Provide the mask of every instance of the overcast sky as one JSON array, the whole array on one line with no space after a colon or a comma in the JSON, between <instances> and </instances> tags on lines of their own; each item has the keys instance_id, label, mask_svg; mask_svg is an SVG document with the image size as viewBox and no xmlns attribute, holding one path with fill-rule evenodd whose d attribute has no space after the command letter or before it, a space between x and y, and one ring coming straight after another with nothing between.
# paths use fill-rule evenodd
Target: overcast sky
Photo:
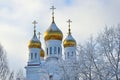
<instances>
[{"instance_id":1,"label":"overcast sky","mask_svg":"<svg viewBox=\"0 0 120 80\"><path fill-rule=\"evenodd\" d=\"M55 13L55 21L57 25L62 31L64 35L64 39L66 37L68 29L68 23L65 22L69 19L73 20L72 21L71 25L72 33L73 37L75 38L78 44L83 44L87 38L89 38L90 35L96 36L98 32L102 31L105 26L105 25L109 26L118 25L116 24L120 23L120 0L0 0L0 42L4 47L7 53L7 56L9 61L9 65L11 69L16 70L20 68L24 68L25 64L26 65L28 57L28 43L31 38L32 38L33 34L33 26L32 21L35 20L38 22L37 27L37 32L39 31L42 33L41 38L41 40L43 48L44 48L44 42L43 35L45 31L49 26L51 23L51 12L50 8L53 4L56 8Z\"/></svg>"}]
</instances>

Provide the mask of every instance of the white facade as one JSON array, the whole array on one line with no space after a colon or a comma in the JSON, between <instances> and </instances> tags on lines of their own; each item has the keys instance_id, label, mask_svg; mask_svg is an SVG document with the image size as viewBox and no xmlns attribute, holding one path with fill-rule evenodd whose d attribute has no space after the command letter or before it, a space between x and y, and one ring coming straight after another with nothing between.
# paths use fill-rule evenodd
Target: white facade
<instances>
[{"instance_id":1,"label":"white facade","mask_svg":"<svg viewBox=\"0 0 120 80\"><path fill-rule=\"evenodd\" d=\"M26 70L26 80L65 80L65 74L64 65L69 59L68 63L69 65L70 61L72 61L76 60L76 47L75 45L71 46L69 46L69 44L67 44L68 46L64 48L64 52L62 55L62 35L63 35L61 31L59 30L54 21L54 17L53 15L53 20L51 24L46 33L48 33L45 38L45 42L46 46L45 47L45 51L46 59L44 59L44 58L40 56L40 54L42 47L41 49L41 44L36 35L36 30L34 30L34 35L29 45L29 57L27 65L25 68ZM72 36L71 34L65 39L69 40L69 39L75 42L75 41ZM65 55L65 59L63 59L63 54ZM67 42L69 43L69 41Z\"/></svg>"}]
</instances>

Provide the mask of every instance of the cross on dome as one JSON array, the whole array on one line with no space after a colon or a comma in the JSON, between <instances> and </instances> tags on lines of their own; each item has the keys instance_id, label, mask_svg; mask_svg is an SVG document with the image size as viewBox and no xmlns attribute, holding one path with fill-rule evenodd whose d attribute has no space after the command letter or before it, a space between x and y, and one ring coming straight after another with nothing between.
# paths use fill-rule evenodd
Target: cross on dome
<instances>
[{"instance_id":1,"label":"cross on dome","mask_svg":"<svg viewBox=\"0 0 120 80\"><path fill-rule=\"evenodd\" d=\"M54 10L57 9L53 6L52 5L50 9L52 10L52 15L54 18Z\"/></svg>"},{"instance_id":2,"label":"cross on dome","mask_svg":"<svg viewBox=\"0 0 120 80\"><path fill-rule=\"evenodd\" d=\"M37 22L35 20L31 23L34 24L34 30L35 30Z\"/></svg>"},{"instance_id":3,"label":"cross on dome","mask_svg":"<svg viewBox=\"0 0 120 80\"><path fill-rule=\"evenodd\" d=\"M67 22L68 24L69 30L68 34L71 34L70 29L71 31L70 27L70 23L72 23L72 22L69 18Z\"/></svg>"},{"instance_id":4,"label":"cross on dome","mask_svg":"<svg viewBox=\"0 0 120 80\"><path fill-rule=\"evenodd\" d=\"M52 5L50 9L52 10L52 22L54 22L54 10L57 9L53 6Z\"/></svg>"},{"instance_id":5,"label":"cross on dome","mask_svg":"<svg viewBox=\"0 0 120 80\"><path fill-rule=\"evenodd\" d=\"M37 22L35 20L31 23L34 24L34 36L36 33L36 26Z\"/></svg>"}]
</instances>

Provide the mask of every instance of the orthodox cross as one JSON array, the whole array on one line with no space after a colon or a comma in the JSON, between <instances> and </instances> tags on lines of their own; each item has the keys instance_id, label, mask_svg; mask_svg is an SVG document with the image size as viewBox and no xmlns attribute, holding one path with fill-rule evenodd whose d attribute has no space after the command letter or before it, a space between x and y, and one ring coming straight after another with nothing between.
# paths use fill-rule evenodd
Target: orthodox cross
<instances>
[{"instance_id":1,"label":"orthodox cross","mask_svg":"<svg viewBox=\"0 0 120 80\"><path fill-rule=\"evenodd\" d=\"M34 35L36 32L36 26L37 22L35 20L31 23L34 24Z\"/></svg>"},{"instance_id":2,"label":"orthodox cross","mask_svg":"<svg viewBox=\"0 0 120 80\"><path fill-rule=\"evenodd\" d=\"M35 20L31 23L34 24L34 30L35 30L37 22Z\"/></svg>"},{"instance_id":3,"label":"orthodox cross","mask_svg":"<svg viewBox=\"0 0 120 80\"><path fill-rule=\"evenodd\" d=\"M69 29L69 34L71 34L70 29L71 31L70 26L71 21L72 22L70 19L67 21Z\"/></svg>"},{"instance_id":4,"label":"orthodox cross","mask_svg":"<svg viewBox=\"0 0 120 80\"><path fill-rule=\"evenodd\" d=\"M52 15L54 18L54 10L56 9L53 5L50 9L52 10Z\"/></svg>"}]
</instances>

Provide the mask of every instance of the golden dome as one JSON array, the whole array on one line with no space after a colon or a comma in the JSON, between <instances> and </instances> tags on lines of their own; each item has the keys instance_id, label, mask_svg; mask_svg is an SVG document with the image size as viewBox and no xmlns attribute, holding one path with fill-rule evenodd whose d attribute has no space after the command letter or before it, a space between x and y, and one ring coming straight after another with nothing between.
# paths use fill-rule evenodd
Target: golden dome
<instances>
[{"instance_id":1,"label":"golden dome","mask_svg":"<svg viewBox=\"0 0 120 80\"><path fill-rule=\"evenodd\" d=\"M28 47L31 48L41 48L41 44L40 39L39 41L36 35L36 28L35 30L37 22L35 21L31 22L34 24L34 33L33 37L29 42Z\"/></svg>"},{"instance_id":2,"label":"golden dome","mask_svg":"<svg viewBox=\"0 0 120 80\"><path fill-rule=\"evenodd\" d=\"M45 41L50 40L61 40L62 42L63 35L59 28L58 28L54 22L53 21L51 25L46 32L44 34L44 39Z\"/></svg>"},{"instance_id":3,"label":"golden dome","mask_svg":"<svg viewBox=\"0 0 120 80\"><path fill-rule=\"evenodd\" d=\"M43 49L41 49L40 53L40 57L45 57L45 54Z\"/></svg>"},{"instance_id":4,"label":"golden dome","mask_svg":"<svg viewBox=\"0 0 120 80\"><path fill-rule=\"evenodd\" d=\"M75 47L76 46L76 42L72 36L71 35L70 33L67 38L64 40L63 45L65 47Z\"/></svg>"},{"instance_id":5,"label":"golden dome","mask_svg":"<svg viewBox=\"0 0 120 80\"><path fill-rule=\"evenodd\" d=\"M37 38L36 34L35 33L33 37L29 42L28 47L31 48L41 48L41 43Z\"/></svg>"},{"instance_id":6,"label":"golden dome","mask_svg":"<svg viewBox=\"0 0 120 80\"><path fill-rule=\"evenodd\" d=\"M76 42L74 38L73 38L71 34L70 23L73 22L69 19L67 22L69 23L68 27L69 27L68 31L68 35L64 41L63 44L64 47L76 47Z\"/></svg>"}]
</instances>

